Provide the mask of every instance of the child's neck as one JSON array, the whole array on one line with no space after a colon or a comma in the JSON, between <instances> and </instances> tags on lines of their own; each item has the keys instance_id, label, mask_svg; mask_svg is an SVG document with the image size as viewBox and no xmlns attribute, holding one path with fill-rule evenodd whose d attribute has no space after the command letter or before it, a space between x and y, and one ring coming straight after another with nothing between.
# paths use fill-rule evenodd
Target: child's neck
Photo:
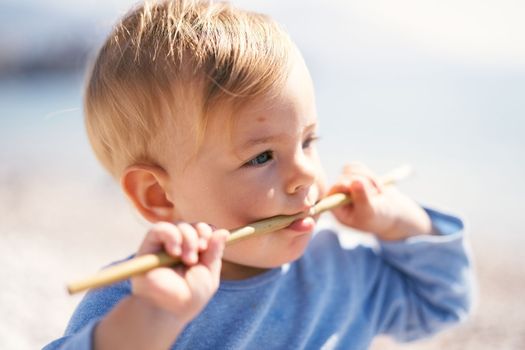
<instances>
[{"instance_id":1,"label":"child's neck","mask_svg":"<svg viewBox=\"0 0 525 350\"><path fill-rule=\"evenodd\" d=\"M261 274L269 269L248 266L242 265L227 261L223 259L222 262L221 277L220 275L221 280L240 280L249 278Z\"/></svg>"}]
</instances>

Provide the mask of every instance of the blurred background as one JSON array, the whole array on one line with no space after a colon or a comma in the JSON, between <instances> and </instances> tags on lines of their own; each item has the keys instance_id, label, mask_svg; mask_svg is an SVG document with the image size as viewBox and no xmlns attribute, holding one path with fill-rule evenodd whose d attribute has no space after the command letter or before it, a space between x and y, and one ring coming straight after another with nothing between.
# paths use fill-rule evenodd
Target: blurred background
<instances>
[{"instance_id":1,"label":"blurred background","mask_svg":"<svg viewBox=\"0 0 525 350\"><path fill-rule=\"evenodd\" d=\"M315 83L321 128L319 148L329 179L333 181L346 161L363 161L379 174L406 162L414 166L417 174L399 186L421 203L462 214L467 223L478 277L479 291L477 307L472 318L463 325L426 341L399 346L386 339L377 339L373 349L525 349L525 305L521 300L525 287L524 252L525 242L521 220L525 191L525 3L518 0L417 0L237 1L233 4L272 15L287 29L304 54ZM35 349L60 336L81 296L67 296L64 282L89 274L109 262L126 256L136 249L147 227L133 212L116 185L94 159L85 136L82 115L82 89L86 64L116 20L135 2L123 0L85 1L46 0L1 0L0 5L0 221L0 316L0 349Z\"/></svg>"}]
</instances>

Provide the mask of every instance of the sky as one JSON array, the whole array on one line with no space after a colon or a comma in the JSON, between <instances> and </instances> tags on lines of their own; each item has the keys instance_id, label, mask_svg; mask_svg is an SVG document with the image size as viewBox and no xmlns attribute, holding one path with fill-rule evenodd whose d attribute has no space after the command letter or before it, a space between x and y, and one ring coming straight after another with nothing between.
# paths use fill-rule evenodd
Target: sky
<instances>
[{"instance_id":1,"label":"sky","mask_svg":"<svg viewBox=\"0 0 525 350\"><path fill-rule=\"evenodd\" d=\"M356 61L385 60L412 63L420 57L430 58L441 61L490 69L525 72L525 1L515 0L330 0L324 1L300 0L235 0L232 2L242 7L270 14L283 24L303 50L316 50L317 54L348 58ZM44 3L36 0L3 0L0 9L11 9L1 17L0 38L7 41L9 37L18 38L23 33L22 39L36 35L40 32L52 32L53 27L62 32L73 23L89 25L94 22L97 36L102 36L118 16L125 12L136 1L122 0L98 0L94 1L68 0L48 0ZM35 25L44 28L35 33ZM43 17L38 21L34 20L40 13ZM381 54L388 49L388 58Z\"/></svg>"}]
</instances>

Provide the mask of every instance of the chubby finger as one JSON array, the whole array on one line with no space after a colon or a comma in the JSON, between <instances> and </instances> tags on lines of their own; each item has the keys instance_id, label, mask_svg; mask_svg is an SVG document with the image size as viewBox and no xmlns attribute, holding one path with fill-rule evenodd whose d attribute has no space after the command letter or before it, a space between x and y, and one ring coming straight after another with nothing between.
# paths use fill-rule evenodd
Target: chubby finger
<instances>
[{"instance_id":1,"label":"chubby finger","mask_svg":"<svg viewBox=\"0 0 525 350\"><path fill-rule=\"evenodd\" d=\"M368 179L378 192L382 192L383 188L378 176L364 164L355 162L348 164L343 167L342 178L364 177Z\"/></svg>"},{"instance_id":2,"label":"chubby finger","mask_svg":"<svg viewBox=\"0 0 525 350\"><path fill-rule=\"evenodd\" d=\"M370 196L372 191L365 185L367 179L355 179L352 181L342 181L336 184L330 189L329 194L338 193L345 193L351 196L352 202L350 205L356 204L368 204L370 201Z\"/></svg>"},{"instance_id":3,"label":"chubby finger","mask_svg":"<svg viewBox=\"0 0 525 350\"><path fill-rule=\"evenodd\" d=\"M199 297L202 299L207 299L216 291L219 285L220 277L220 272L222 263L221 259L223 254L226 238L228 235L228 231L224 230L219 230L214 232L209 241L208 249L201 253L199 264L193 265L186 270L185 277L186 280L195 297Z\"/></svg>"},{"instance_id":4,"label":"chubby finger","mask_svg":"<svg viewBox=\"0 0 525 350\"><path fill-rule=\"evenodd\" d=\"M370 205L370 191L368 191L364 183L360 180L355 180L351 183L350 188L350 190L352 197L353 204L356 206L361 206L365 205L366 206Z\"/></svg>"},{"instance_id":5,"label":"chubby finger","mask_svg":"<svg viewBox=\"0 0 525 350\"><path fill-rule=\"evenodd\" d=\"M182 238L180 232L175 225L167 222L159 222L150 229L138 250L137 255L138 256L150 253L154 253L164 249L170 254L175 256L180 255Z\"/></svg>"},{"instance_id":6,"label":"chubby finger","mask_svg":"<svg viewBox=\"0 0 525 350\"><path fill-rule=\"evenodd\" d=\"M225 246L226 240L229 235L229 231L223 229L214 231L208 243L208 249L201 254L201 263L208 267L212 274L217 274L220 272L221 264L221 260Z\"/></svg>"},{"instance_id":7,"label":"chubby finger","mask_svg":"<svg viewBox=\"0 0 525 350\"><path fill-rule=\"evenodd\" d=\"M355 181L359 181L365 187L369 190L371 189L376 190L373 181L368 177L364 175L360 174L353 174L351 175L342 175L338 180L332 187L329 192L329 194L340 192L344 193L351 194L352 190L352 185Z\"/></svg>"},{"instance_id":8,"label":"chubby finger","mask_svg":"<svg viewBox=\"0 0 525 350\"><path fill-rule=\"evenodd\" d=\"M332 186L328 192L328 196L329 195L336 193L343 193L350 194L350 183L340 181Z\"/></svg>"},{"instance_id":9,"label":"chubby finger","mask_svg":"<svg viewBox=\"0 0 525 350\"><path fill-rule=\"evenodd\" d=\"M212 227L209 225L205 223L200 222L194 225L194 226L197 232L199 241L198 242L198 247L199 251L203 251L207 249L208 245L208 242L212 235L213 231Z\"/></svg>"},{"instance_id":10,"label":"chubby finger","mask_svg":"<svg viewBox=\"0 0 525 350\"><path fill-rule=\"evenodd\" d=\"M177 226L181 233L182 237L182 253L181 258L183 262L187 265L192 265L198 262L199 238L196 229L191 225L187 223L178 223Z\"/></svg>"}]
</instances>

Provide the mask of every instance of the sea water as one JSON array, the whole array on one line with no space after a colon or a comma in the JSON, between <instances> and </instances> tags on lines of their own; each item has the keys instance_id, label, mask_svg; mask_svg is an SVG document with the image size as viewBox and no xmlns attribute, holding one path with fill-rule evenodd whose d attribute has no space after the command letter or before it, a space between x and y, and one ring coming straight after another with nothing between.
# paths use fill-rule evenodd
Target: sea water
<instances>
[{"instance_id":1,"label":"sea water","mask_svg":"<svg viewBox=\"0 0 525 350\"><path fill-rule=\"evenodd\" d=\"M315 68L312 72L317 93L317 103L320 126L318 147L330 182L335 181L342 166L348 162L356 161L365 162L379 174L406 162L412 164L416 171L415 176L400 185L422 202L438 204L474 214L479 219L505 222L505 228L518 229L521 203L524 196L525 160L525 76L453 70L432 74L385 76L365 76L342 70ZM51 173L73 176L84 176L87 182L93 177L106 177L93 156L85 134L82 112L83 73L74 74L44 75L0 81L0 160L3 165L0 171L5 176L16 172Z\"/></svg>"}]
</instances>

